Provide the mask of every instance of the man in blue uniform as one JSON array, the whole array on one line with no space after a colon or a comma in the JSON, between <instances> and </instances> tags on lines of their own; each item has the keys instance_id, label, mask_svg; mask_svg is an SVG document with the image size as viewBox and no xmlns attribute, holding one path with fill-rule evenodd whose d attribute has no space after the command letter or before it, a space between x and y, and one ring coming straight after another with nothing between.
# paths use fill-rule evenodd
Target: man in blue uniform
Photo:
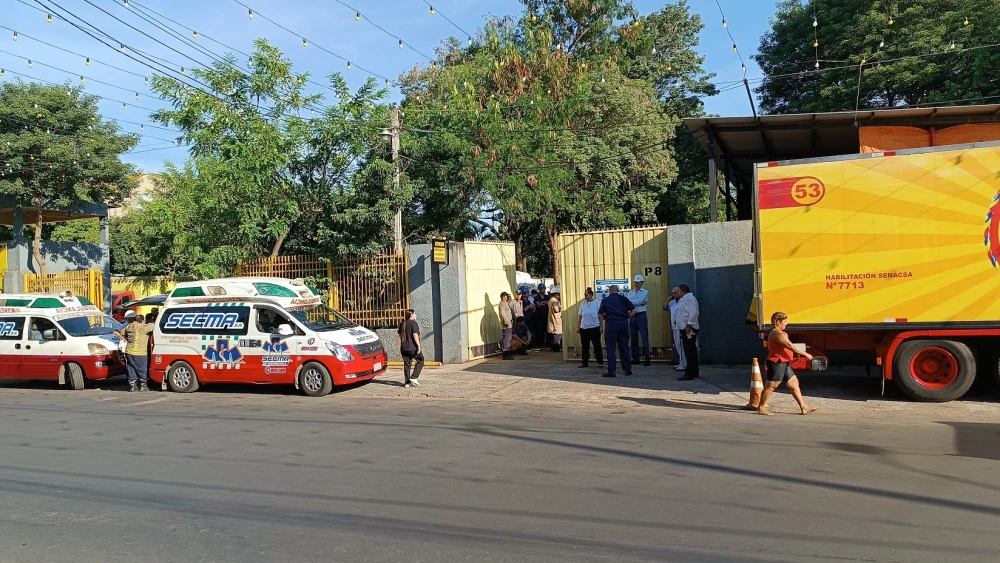
<instances>
[{"instance_id":1,"label":"man in blue uniform","mask_svg":"<svg viewBox=\"0 0 1000 563\"><path fill-rule=\"evenodd\" d=\"M608 363L608 371L603 377L616 377L616 348L621 357L622 366L626 376L632 375L630 358L628 321L636 312L635 305L627 298L619 294L619 289L617 285L611 285L608 290L608 296L603 299L598 312L605 338Z\"/></svg>"}]
</instances>

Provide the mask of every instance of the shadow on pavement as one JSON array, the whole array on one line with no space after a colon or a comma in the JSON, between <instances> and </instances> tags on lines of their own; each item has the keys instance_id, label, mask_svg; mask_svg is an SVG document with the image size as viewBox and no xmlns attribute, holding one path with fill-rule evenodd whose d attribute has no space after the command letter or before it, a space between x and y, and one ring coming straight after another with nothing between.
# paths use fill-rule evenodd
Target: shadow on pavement
<instances>
[{"instance_id":1,"label":"shadow on pavement","mask_svg":"<svg viewBox=\"0 0 1000 563\"><path fill-rule=\"evenodd\" d=\"M711 411L750 412L744 406L697 401L673 399L649 398L620 396L619 399L629 401L648 406L663 407L685 410L707 410Z\"/></svg>"}]
</instances>

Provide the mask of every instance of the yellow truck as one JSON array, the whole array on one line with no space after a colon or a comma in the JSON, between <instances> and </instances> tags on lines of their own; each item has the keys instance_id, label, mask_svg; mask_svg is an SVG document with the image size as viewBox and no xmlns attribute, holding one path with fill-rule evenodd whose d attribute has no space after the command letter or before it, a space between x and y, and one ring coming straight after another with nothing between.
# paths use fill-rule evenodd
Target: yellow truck
<instances>
[{"instance_id":1,"label":"yellow truck","mask_svg":"<svg viewBox=\"0 0 1000 563\"><path fill-rule=\"evenodd\" d=\"M904 393L915 400L943 402L961 397L971 386L979 368L982 376L1000 379L1000 191L1000 143L982 143L756 164L755 170L755 312L761 326L777 311L787 313L792 342L805 344L818 361L799 360L795 368L826 369L827 352L838 350L868 351L871 362Z\"/></svg>"}]
</instances>

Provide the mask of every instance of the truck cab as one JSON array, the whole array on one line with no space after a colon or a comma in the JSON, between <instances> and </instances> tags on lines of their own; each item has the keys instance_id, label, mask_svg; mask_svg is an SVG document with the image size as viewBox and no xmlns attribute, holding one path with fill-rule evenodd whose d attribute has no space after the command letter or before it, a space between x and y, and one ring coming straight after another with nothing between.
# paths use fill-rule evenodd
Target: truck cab
<instances>
[{"instance_id":1,"label":"truck cab","mask_svg":"<svg viewBox=\"0 0 1000 563\"><path fill-rule=\"evenodd\" d=\"M0 379L51 380L75 390L83 390L86 380L98 380L125 373L125 366L118 352L119 339L113 334L118 325L87 299L66 291L59 294L5 294L0 297L0 361L4 367L0 372Z\"/></svg>"},{"instance_id":2,"label":"truck cab","mask_svg":"<svg viewBox=\"0 0 1000 563\"><path fill-rule=\"evenodd\" d=\"M180 392L192 392L207 383L292 384L309 396L324 396L335 386L368 380L386 371L387 356L378 336L325 305L317 295L300 280L264 277L241 277L179 283L167 298L154 330L151 378L165 388Z\"/></svg>"}]
</instances>

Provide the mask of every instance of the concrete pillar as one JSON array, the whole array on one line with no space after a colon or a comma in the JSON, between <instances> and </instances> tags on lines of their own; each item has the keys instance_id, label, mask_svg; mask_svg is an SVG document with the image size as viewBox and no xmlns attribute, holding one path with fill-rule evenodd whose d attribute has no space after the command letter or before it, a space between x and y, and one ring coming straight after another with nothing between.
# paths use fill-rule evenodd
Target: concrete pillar
<instances>
[{"instance_id":1,"label":"concrete pillar","mask_svg":"<svg viewBox=\"0 0 1000 563\"><path fill-rule=\"evenodd\" d=\"M110 259L110 244L109 219L106 215L99 218L100 228L100 237L99 242L102 252L102 273L104 294L103 297L103 307L105 311L110 314L111 310L112 302L111 292L112 288L112 281Z\"/></svg>"},{"instance_id":2,"label":"concrete pillar","mask_svg":"<svg viewBox=\"0 0 1000 563\"><path fill-rule=\"evenodd\" d=\"M27 271L30 260L30 254L27 242L23 235L24 224L22 207L18 206L14 208L13 219L13 239L8 247L8 258L7 271L4 275L4 289L6 293L18 293L23 292L23 276Z\"/></svg>"}]
</instances>

